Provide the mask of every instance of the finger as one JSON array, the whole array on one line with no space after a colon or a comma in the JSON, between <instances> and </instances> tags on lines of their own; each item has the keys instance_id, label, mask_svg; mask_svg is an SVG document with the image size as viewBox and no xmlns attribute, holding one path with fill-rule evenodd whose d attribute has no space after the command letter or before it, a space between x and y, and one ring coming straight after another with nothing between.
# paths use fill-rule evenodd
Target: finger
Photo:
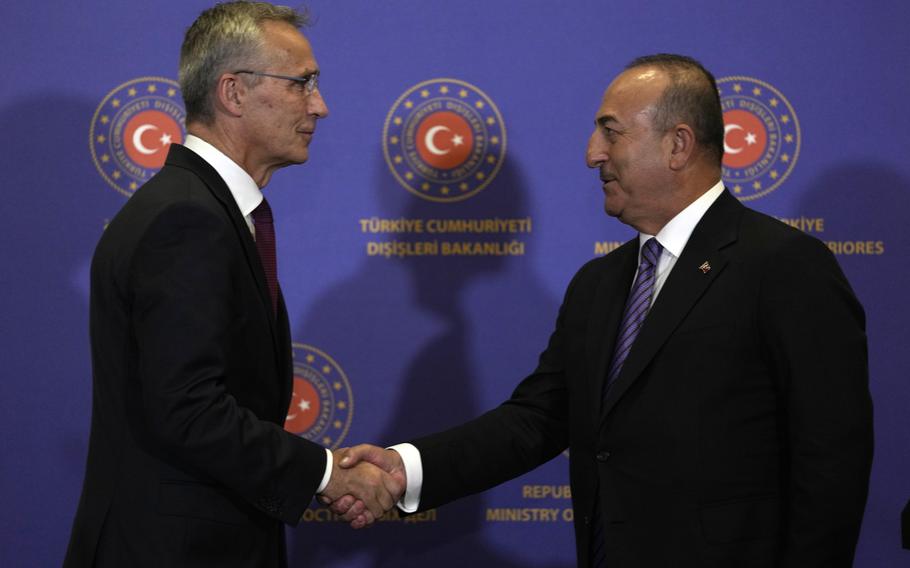
<instances>
[{"instance_id":1,"label":"finger","mask_svg":"<svg viewBox=\"0 0 910 568\"><path fill-rule=\"evenodd\" d=\"M382 474L382 485L375 487L375 496L377 501L383 510L383 513L391 508L395 504L396 500L385 486L385 479L389 476L386 474Z\"/></svg>"},{"instance_id":2,"label":"finger","mask_svg":"<svg viewBox=\"0 0 910 568\"><path fill-rule=\"evenodd\" d=\"M373 492L370 497L364 501L367 511L371 513L375 519L380 517L386 510L381 503L377 497L376 492Z\"/></svg>"},{"instance_id":3,"label":"finger","mask_svg":"<svg viewBox=\"0 0 910 568\"><path fill-rule=\"evenodd\" d=\"M324 495L319 495L317 498L320 503L326 506L328 506L332 504L333 503L332 499Z\"/></svg>"},{"instance_id":4,"label":"finger","mask_svg":"<svg viewBox=\"0 0 910 568\"><path fill-rule=\"evenodd\" d=\"M394 466L388 473L400 484L402 493L406 489L407 485L407 473L405 468L403 462L398 465ZM392 451L399 459L400 461L400 456L397 455L397 452Z\"/></svg>"},{"instance_id":5,"label":"finger","mask_svg":"<svg viewBox=\"0 0 910 568\"><path fill-rule=\"evenodd\" d=\"M397 503L400 500L406 489L406 485L403 479L403 476L390 475L386 475L382 477L384 488L388 491L392 498L393 502Z\"/></svg>"},{"instance_id":6,"label":"finger","mask_svg":"<svg viewBox=\"0 0 910 568\"><path fill-rule=\"evenodd\" d=\"M333 451L333 455L334 461L336 466L343 468L347 467L348 460L346 459L350 452L351 448L345 447Z\"/></svg>"},{"instance_id":7,"label":"finger","mask_svg":"<svg viewBox=\"0 0 910 568\"><path fill-rule=\"evenodd\" d=\"M366 509L366 504L361 500L356 500L349 509L342 514L343 519L346 521L351 521L357 517L363 514Z\"/></svg>"},{"instance_id":8,"label":"finger","mask_svg":"<svg viewBox=\"0 0 910 568\"><path fill-rule=\"evenodd\" d=\"M350 526L355 529L359 529L364 528L370 526L374 523L376 519L368 509L365 509L363 513L357 516L357 517L350 521Z\"/></svg>"},{"instance_id":9,"label":"finger","mask_svg":"<svg viewBox=\"0 0 910 568\"><path fill-rule=\"evenodd\" d=\"M335 501L331 503L330 509L337 514L342 515L346 513L354 504L356 502L356 498L351 495L345 495Z\"/></svg>"},{"instance_id":10,"label":"finger","mask_svg":"<svg viewBox=\"0 0 910 568\"><path fill-rule=\"evenodd\" d=\"M367 461L385 469L384 450L381 448L367 444L361 444L345 451L340 460L340 467L347 468L352 467L362 461Z\"/></svg>"}]
</instances>

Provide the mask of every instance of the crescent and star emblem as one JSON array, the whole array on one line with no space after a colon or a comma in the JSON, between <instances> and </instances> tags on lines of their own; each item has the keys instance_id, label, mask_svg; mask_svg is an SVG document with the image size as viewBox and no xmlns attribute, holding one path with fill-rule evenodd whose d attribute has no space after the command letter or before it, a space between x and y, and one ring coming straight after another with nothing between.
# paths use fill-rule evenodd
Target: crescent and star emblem
<instances>
[{"instance_id":1,"label":"crescent and star emblem","mask_svg":"<svg viewBox=\"0 0 910 568\"><path fill-rule=\"evenodd\" d=\"M502 166L506 145L506 133L501 114L493 101L477 87L458 79L439 78L418 83L407 90L395 101L386 117L382 135L383 153L387 164L393 176L406 190L423 199L439 202L452 202L467 199L487 186Z\"/></svg>"},{"instance_id":2,"label":"crescent and star emblem","mask_svg":"<svg viewBox=\"0 0 910 568\"><path fill-rule=\"evenodd\" d=\"M438 147L435 142L436 135L440 132L452 132L449 127L442 125L437 125L428 129L424 138L424 143L428 151L436 155L445 155L451 152L451 148L443 150ZM459 146L463 144L463 137L459 135L455 135L451 139L453 146Z\"/></svg>"},{"instance_id":3,"label":"crescent and star emblem","mask_svg":"<svg viewBox=\"0 0 910 568\"><path fill-rule=\"evenodd\" d=\"M145 132L152 130L158 130L157 126L150 124L143 124L133 133L132 140L133 144L137 151L145 155L151 155L157 153L162 148L170 144L171 142L171 136L166 133L160 137L161 147L155 149L151 149L145 146L142 142L142 137Z\"/></svg>"},{"instance_id":4,"label":"crescent and star emblem","mask_svg":"<svg viewBox=\"0 0 910 568\"><path fill-rule=\"evenodd\" d=\"M295 406L303 412L310 410L312 404L308 400L301 398L300 402ZM293 414L286 414L286 421L292 421L298 416L298 412Z\"/></svg>"},{"instance_id":5,"label":"crescent and star emblem","mask_svg":"<svg viewBox=\"0 0 910 568\"><path fill-rule=\"evenodd\" d=\"M736 197L743 201L759 198L773 191L785 181L792 171L800 150L801 132L795 110L785 96L772 85L762 80L744 76L718 77L717 82L723 113L723 140L722 179Z\"/></svg>"},{"instance_id":6,"label":"crescent and star emblem","mask_svg":"<svg viewBox=\"0 0 910 568\"><path fill-rule=\"evenodd\" d=\"M724 133L724 146L725 152L733 155L741 153L746 148L741 146L734 148L727 143L727 136L730 132L743 129L739 124L729 124L725 126ZM757 139L755 134L751 132L748 132L744 139L749 146L757 143Z\"/></svg>"}]
</instances>

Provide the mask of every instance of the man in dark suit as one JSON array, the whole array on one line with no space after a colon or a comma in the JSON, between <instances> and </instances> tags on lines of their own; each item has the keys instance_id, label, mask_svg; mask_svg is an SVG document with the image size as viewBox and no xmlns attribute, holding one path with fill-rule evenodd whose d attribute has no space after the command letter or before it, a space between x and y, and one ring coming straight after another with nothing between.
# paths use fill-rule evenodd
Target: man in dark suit
<instances>
[{"instance_id":1,"label":"man in dark suit","mask_svg":"<svg viewBox=\"0 0 910 568\"><path fill-rule=\"evenodd\" d=\"M296 525L316 492L331 497L354 493L369 520L396 502L404 484L372 465L353 473L338 468L331 451L282 429L293 388L288 316L278 284L271 211L260 190L279 167L306 162L317 121L328 112L317 85L319 70L310 45L299 30L304 18L292 9L261 3L234 2L206 10L187 32L181 53L180 80L186 104L188 136L184 146L172 144L164 168L136 193L108 226L95 251L91 274L91 339L93 366L93 412L85 482L64 564L68 567L285 567L284 524Z\"/></svg>"},{"instance_id":2,"label":"man in dark suit","mask_svg":"<svg viewBox=\"0 0 910 568\"><path fill-rule=\"evenodd\" d=\"M740 204L720 183L725 131L715 79L698 62L684 56L658 55L634 60L607 88L587 147L587 165L600 171L607 213L636 229L640 235L605 257L585 264L569 285L553 333L534 373L521 382L506 403L469 423L386 450L361 445L350 450L342 466L368 460L391 471L407 471L406 510L431 508L502 483L571 448L570 470L579 566L736 568L751 567L831 568L851 566L865 504L872 453L872 427L863 311L832 254L821 242ZM332 504L345 513L350 497Z\"/></svg>"}]
</instances>

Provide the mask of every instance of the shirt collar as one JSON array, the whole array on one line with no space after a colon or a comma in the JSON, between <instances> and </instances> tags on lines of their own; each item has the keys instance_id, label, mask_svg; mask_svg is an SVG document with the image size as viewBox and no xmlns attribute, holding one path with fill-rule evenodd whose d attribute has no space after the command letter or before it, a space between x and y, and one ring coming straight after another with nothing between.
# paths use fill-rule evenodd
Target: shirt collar
<instances>
[{"instance_id":1,"label":"shirt collar","mask_svg":"<svg viewBox=\"0 0 910 568\"><path fill-rule=\"evenodd\" d=\"M715 201L725 191L722 179L714 185L669 221L659 232L656 237L664 249L676 258L680 256L691 234L705 213ZM639 250L644 243L654 236L640 233Z\"/></svg>"},{"instance_id":2,"label":"shirt collar","mask_svg":"<svg viewBox=\"0 0 910 568\"><path fill-rule=\"evenodd\" d=\"M243 216L248 217L252 212L263 200L262 192L249 174L235 162L211 144L194 135L188 134L183 145L197 154L205 161L214 168L219 175L225 182Z\"/></svg>"}]
</instances>

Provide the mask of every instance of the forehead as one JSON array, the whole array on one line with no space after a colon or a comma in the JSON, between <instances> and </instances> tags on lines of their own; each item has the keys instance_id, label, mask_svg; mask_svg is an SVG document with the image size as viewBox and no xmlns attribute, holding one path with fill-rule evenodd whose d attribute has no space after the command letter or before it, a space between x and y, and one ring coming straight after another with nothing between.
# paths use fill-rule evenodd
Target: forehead
<instances>
[{"instance_id":1,"label":"forehead","mask_svg":"<svg viewBox=\"0 0 910 568\"><path fill-rule=\"evenodd\" d=\"M635 121L637 117L642 117L659 99L668 83L668 78L661 70L651 67L641 67L627 70L616 77L606 90L596 116L597 121L609 120L621 123L630 123Z\"/></svg>"},{"instance_id":2,"label":"forehead","mask_svg":"<svg viewBox=\"0 0 910 568\"><path fill-rule=\"evenodd\" d=\"M271 64L283 66L283 70L299 73L317 71L318 66L309 41L302 35L298 29L288 23L267 21L262 24L264 44L264 51Z\"/></svg>"}]
</instances>

